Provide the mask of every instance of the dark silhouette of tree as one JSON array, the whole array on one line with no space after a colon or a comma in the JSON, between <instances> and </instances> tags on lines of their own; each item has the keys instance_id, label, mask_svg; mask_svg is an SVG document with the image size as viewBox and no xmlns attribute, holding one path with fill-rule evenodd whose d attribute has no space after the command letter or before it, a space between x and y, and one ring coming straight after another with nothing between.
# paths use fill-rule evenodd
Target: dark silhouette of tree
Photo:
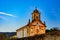
<instances>
[{"instance_id":1,"label":"dark silhouette of tree","mask_svg":"<svg viewBox=\"0 0 60 40\"><path fill-rule=\"evenodd\" d=\"M54 27L49 30L51 31L56 31L60 29L58 27Z\"/></svg>"}]
</instances>

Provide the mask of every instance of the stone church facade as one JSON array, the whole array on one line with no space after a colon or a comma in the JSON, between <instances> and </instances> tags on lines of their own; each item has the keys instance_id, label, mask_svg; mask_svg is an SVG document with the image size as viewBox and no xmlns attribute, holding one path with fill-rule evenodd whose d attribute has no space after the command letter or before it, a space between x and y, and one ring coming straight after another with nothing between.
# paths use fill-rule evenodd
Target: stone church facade
<instances>
[{"instance_id":1,"label":"stone church facade","mask_svg":"<svg viewBox=\"0 0 60 40\"><path fill-rule=\"evenodd\" d=\"M32 14L32 21L30 23L30 19L27 25L23 26L23 27L16 30L17 36L17 38L20 38L32 36L36 35L45 34L46 28L46 26L45 21L43 24L40 18L40 14L42 14L36 9L35 9Z\"/></svg>"}]
</instances>

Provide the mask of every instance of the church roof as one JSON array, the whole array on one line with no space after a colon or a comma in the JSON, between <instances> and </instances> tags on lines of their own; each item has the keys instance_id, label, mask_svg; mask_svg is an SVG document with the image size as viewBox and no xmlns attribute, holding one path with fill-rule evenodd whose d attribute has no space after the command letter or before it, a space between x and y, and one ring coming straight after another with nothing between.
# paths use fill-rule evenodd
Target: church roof
<instances>
[{"instance_id":1,"label":"church roof","mask_svg":"<svg viewBox=\"0 0 60 40\"><path fill-rule=\"evenodd\" d=\"M28 26L26 25L16 30L17 31L18 31L25 28L26 27Z\"/></svg>"},{"instance_id":2,"label":"church roof","mask_svg":"<svg viewBox=\"0 0 60 40\"><path fill-rule=\"evenodd\" d=\"M36 9L32 12L38 13L40 12Z\"/></svg>"}]
</instances>

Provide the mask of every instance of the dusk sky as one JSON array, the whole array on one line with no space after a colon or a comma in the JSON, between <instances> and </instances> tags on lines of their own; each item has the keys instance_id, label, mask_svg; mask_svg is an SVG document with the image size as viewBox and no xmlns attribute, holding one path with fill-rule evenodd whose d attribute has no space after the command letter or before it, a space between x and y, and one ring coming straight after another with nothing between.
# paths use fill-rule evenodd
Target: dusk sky
<instances>
[{"instance_id":1,"label":"dusk sky","mask_svg":"<svg viewBox=\"0 0 60 40\"><path fill-rule=\"evenodd\" d=\"M36 6L39 11L40 13L41 11L41 19L43 23L45 20L46 24L48 30L49 29L53 27L59 27L60 29L60 0L0 0L0 32L15 32L17 29L22 27L27 24L29 19L32 20L32 13L34 10Z\"/></svg>"}]
</instances>

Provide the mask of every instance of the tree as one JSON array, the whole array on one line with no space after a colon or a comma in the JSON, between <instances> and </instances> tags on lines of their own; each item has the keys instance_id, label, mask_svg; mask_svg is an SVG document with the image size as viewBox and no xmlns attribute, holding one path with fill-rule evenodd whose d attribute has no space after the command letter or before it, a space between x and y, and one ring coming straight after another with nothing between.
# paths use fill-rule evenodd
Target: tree
<instances>
[{"instance_id":1,"label":"tree","mask_svg":"<svg viewBox=\"0 0 60 40\"><path fill-rule=\"evenodd\" d=\"M56 31L60 29L58 27L54 27L49 30L54 31Z\"/></svg>"}]
</instances>

